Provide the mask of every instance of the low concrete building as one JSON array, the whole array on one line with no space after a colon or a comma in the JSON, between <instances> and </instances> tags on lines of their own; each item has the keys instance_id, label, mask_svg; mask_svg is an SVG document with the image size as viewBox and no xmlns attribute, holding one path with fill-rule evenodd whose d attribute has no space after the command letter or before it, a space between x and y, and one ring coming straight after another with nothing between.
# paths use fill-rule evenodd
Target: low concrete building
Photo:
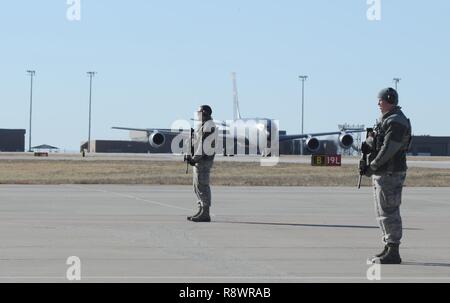
<instances>
[{"instance_id":1,"label":"low concrete building","mask_svg":"<svg viewBox=\"0 0 450 303\"><path fill-rule=\"evenodd\" d=\"M420 136L413 136L412 143L410 151L410 154L414 156L450 156L450 137Z\"/></svg>"},{"instance_id":2,"label":"low concrete building","mask_svg":"<svg viewBox=\"0 0 450 303\"><path fill-rule=\"evenodd\" d=\"M25 150L25 136L26 130L24 129L0 129L0 152L24 152Z\"/></svg>"},{"instance_id":3,"label":"low concrete building","mask_svg":"<svg viewBox=\"0 0 450 303\"><path fill-rule=\"evenodd\" d=\"M136 141L131 141L109 140L91 140L91 152L102 153L166 153L171 151L163 147L158 149L153 148L148 142ZM88 144L86 142L81 145L81 150L85 149L86 151L88 148Z\"/></svg>"}]
</instances>

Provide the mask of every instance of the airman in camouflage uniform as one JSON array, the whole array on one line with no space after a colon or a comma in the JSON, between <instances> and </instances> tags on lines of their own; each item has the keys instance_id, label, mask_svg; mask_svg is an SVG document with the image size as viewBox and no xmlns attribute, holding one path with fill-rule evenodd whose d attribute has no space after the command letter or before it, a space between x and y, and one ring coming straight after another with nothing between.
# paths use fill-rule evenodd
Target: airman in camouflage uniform
<instances>
[{"instance_id":1,"label":"airman in camouflage uniform","mask_svg":"<svg viewBox=\"0 0 450 303\"><path fill-rule=\"evenodd\" d=\"M199 125L195 131L195 135L193 147L194 151L192 156L187 156L186 160L193 166L193 183L194 191L198 199L198 210L195 215L187 217L188 221L199 222L210 222L210 214L209 212L211 204L210 173L215 156L215 144L217 140L217 135L216 126L211 116L212 114L212 109L207 105L202 105L197 112L198 114Z\"/></svg>"},{"instance_id":2,"label":"airman in camouflage uniform","mask_svg":"<svg viewBox=\"0 0 450 303\"><path fill-rule=\"evenodd\" d=\"M402 221L400 213L402 190L405 181L407 168L406 160L406 156L411 140L411 125L409 120L403 113L401 109L398 105L398 95L395 89L392 88L382 89L378 96L379 100L378 104L382 114L381 120L375 127L374 133L370 134L366 142L368 143L372 150L370 158L370 165L366 171L366 176L372 176L374 190L375 206L377 217L382 233L385 246L382 252L376 255L372 258L372 262L384 264L400 264L401 260L399 252L399 247L402 236Z\"/></svg>"}]
</instances>

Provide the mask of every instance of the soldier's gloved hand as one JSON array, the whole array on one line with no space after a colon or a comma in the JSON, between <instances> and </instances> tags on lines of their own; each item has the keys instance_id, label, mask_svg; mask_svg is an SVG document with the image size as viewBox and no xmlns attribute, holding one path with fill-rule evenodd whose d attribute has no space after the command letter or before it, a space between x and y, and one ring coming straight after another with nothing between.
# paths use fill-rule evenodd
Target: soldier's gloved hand
<instances>
[{"instance_id":1,"label":"soldier's gloved hand","mask_svg":"<svg viewBox=\"0 0 450 303\"><path fill-rule=\"evenodd\" d=\"M374 174L374 170L369 166L367 166L364 172L364 175L368 177L370 177Z\"/></svg>"},{"instance_id":2,"label":"soldier's gloved hand","mask_svg":"<svg viewBox=\"0 0 450 303\"><path fill-rule=\"evenodd\" d=\"M365 154L370 154L373 150L373 138L368 138L367 140L362 143L361 151Z\"/></svg>"},{"instance_id":3,"label":"soldier's gloved hand","mask_svg":"<svg viewBox=\"0 0 450 303\"><path fill-rule=\"evenodd\" d=\"M191 166L195 166L196 162L193 159L191 155L185 155L184 157L184 161L187 161Z\"/></svg>"}]
</instances>

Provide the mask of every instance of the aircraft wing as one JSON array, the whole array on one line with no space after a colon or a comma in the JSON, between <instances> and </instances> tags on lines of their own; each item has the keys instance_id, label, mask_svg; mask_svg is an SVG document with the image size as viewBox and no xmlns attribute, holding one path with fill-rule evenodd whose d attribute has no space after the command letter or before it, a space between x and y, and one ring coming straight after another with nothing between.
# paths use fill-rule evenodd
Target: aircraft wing
<instances>
[{"instance_id":1,"label":"aircraft wing","mask_svg":"<svg viewBox=\"0 0 450 303\"><path fill-rule=\"evenodd\" d=\"M366 131L361 129L362 130L337 131L333 132L314 133L306 134L282 135L279 136L279 140L280 142L306 138L312 137L316 137L334 135L338 135L344 133L353 133L362 132Z\"/></svg>"},{"instance_id":2,"label":"aircraft wing","mask_svg":"<svg viewBox=\"0 0 450 303\"><path fill-rule=\"evenodd\" d=\"M171 129L167 129L151 128L137 128L119 127L112 127L112 129L124 130L133 131L140 131L145 132L149 134L155 132L166 134L178 134L183 131L175 131ZM184 130L184 131L188 132L190 130Z\"/></svg>"},{"instance_id":3,"label":"aircraft wing","mask_svg":"<svg viewBox=\"0 0 450 303\"><path fill-rule=\"evenodd\" d=\"M213 120L216 125L219 126L225 127L229 127L229 125L226 121L214 120ZM191 121L200 122L199 120L195 119L190 118L192 119L190 119Z\"/></svg>"},{"instance_id":4,"label":"aircraft wing","mask_svg":"<svg viewBox=\"0 0 450 303\"><path fill-rule=\"evenodd\" d=\"M230 125L225 121L214 120L214 123L219 126L226 127L230 127Z\"/></svg>"}]
</instances>

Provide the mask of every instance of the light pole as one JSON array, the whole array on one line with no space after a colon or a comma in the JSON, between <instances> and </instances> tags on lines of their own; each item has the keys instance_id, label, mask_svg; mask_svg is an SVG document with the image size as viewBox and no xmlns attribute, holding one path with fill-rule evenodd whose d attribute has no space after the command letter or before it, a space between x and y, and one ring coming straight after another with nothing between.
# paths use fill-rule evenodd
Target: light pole
<instances>
[{"instance_id":1,"label":"light pole","mask_svg":"<svg viewBox=\"0 0 450 303\"><path fill-rule=\"evenodd\" d=\"M88 149L88 153L92 152L91 151L90 145L91 137L91 114L92 88L92 82L94 75L95 77L96 72L92 71L86 73L90 76L90 83L89 102L89 118L88 137L88 141L87 145Z\"/></svg>"},{"instance_id":2,"label":"light pole","mask_svg":"<svg viewBox=\"0 0 450 303\"><path fill-rule=\"evenodd\" d=\"M400 82L401 78L393 78L393 80L395 84L395 90L398 91L398 83Z\"/></svg>"},{"instance_id":3,"label":"light pole","mask_svg":"<svg viewBox=\"0 0 450 303\"><path fill-rule=\"evenodd\" d=\"M299 78L302 82L302 113L301 130L301 134L304 134L304 84L305 82L308 78L308 76L304 75L300 76L299 77ZM303 155L303 139L301 139L300 150L301 155Z\"/></svg>"},{"instance_id":4,"label":"light pole","mask_svg":"<svg viewBox=\"0 0 450 303\"><path fill-rule=\"evenodd\" d=\"M31 140L32 130L32 110L33 92L33 79L35 75L36 72L33 70L27 70L27 72L30 76L30 107L29 126L29 152L33 151L32 150Z\"/></svg>"}]
</instances>

